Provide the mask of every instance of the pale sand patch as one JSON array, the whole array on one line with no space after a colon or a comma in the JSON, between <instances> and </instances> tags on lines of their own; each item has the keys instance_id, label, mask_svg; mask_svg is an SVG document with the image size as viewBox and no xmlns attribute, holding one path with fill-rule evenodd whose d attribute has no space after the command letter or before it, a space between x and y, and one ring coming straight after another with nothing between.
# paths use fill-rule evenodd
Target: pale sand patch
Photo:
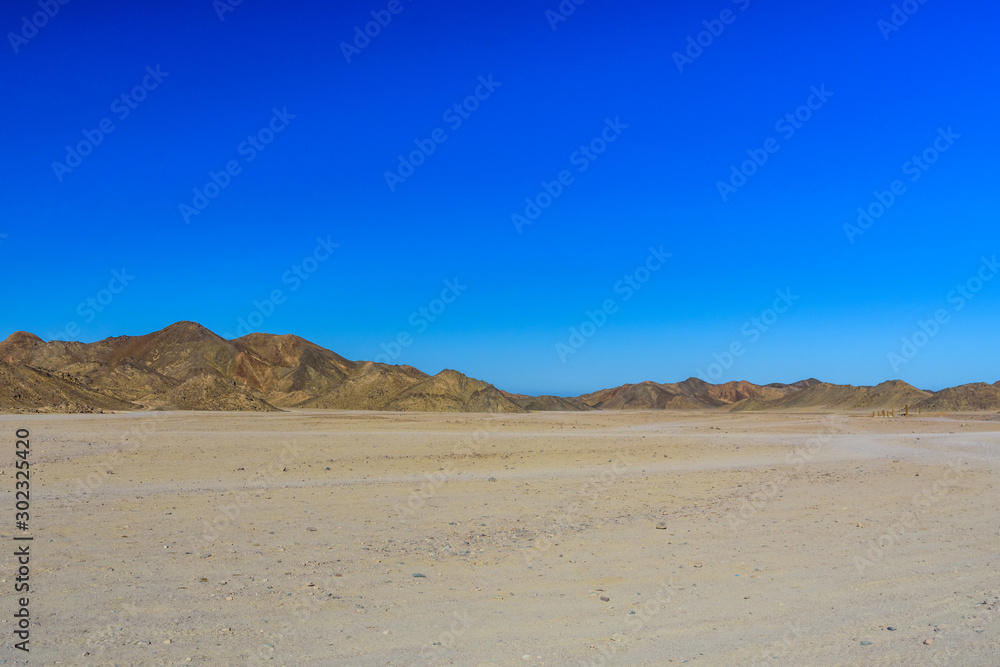
<instances>
[{"instance_id":1,"label":"pale sand patch","mask_svg":"<svg viewBox=\"0 0 1000 667\"><path fill-rule=\"evenodd\" d=\"M863 415L673 412L484 415L308 412L255 414L157 413L109 415L0 416L9 451L0 477L13 513L13 432L24 426L32 432L33 621L31 662L37 664L231 664L484 665L649 664L996 664L1000 649L1000 508L1000 423L979 417L873 419ZM12 628L11 548L4 549L1 628ZM20 664L8 631L7 664Z\"/></svg>"}]
</instances>

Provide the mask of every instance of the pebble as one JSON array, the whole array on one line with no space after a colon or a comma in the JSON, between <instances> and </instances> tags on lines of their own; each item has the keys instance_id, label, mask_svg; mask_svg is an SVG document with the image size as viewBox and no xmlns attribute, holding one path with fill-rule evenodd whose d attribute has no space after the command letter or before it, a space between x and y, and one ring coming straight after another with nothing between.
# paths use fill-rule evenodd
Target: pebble
<instances>
[{"instance_id":1,"label":"pebble","mask_svg":"<svg viewBox=\"0 0 1000 667\"><path fill-rule=\"evenodd\" d=\"M860 641L861 645L865 646L872 645L872 642L870 641Z\"/></svg>"},{"instance_id":2,"label":"pebble","mask_svg":"<svg viewBox=\"0 0 1000 667\"><path fill-rule=\"evenodd\" d=\"M600 600L603 602L609 602L610 600L610 598L606 596L600 596Z\"/></svg>"},{"instance_id":3,"label":"pebble","mask_svg":"<svg viewBox=\"0 0 1000 667\"><path fill-rule=\"evenodd\" d=\"M934 640L929 638L930 639L925 639L923 643L925 645L932 645L934 644Z\"/></svg>"},{"instance_id":4,"label":"pebble","mask_svg":"<svg viewBox=\"0 0 1000 667\"><path fill-rule=\"evenodd\" d=\"M892 626L888 626L887 629L889 631L895 631L896 629L896 628Z\"/></svg>"},{"instance_id":5,"label":"pebble","mask_svg":"<svg viewBox=\"0 0 1000 667\"><path fill-rule=\"evenodd\" d=\"M415 573L411 576L414 578L426 578L426 575L425 575L421 573Z\"/></svg>"}]
</instances>

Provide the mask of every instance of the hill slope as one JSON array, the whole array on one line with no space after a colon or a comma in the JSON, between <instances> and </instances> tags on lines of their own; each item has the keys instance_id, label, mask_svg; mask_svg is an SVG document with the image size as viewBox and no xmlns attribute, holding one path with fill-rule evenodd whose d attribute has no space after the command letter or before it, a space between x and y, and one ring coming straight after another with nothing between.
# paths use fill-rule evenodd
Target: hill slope
<instances>
[{"instance_id":1,"label":"hill slope","mask_svg":"<svg viewBox=\"0 0 1000 667\"><path fill-rule=\"evenodd\" d=\"M433 378L412 367L350 361L325 348L293 335L252 334L228 341L195 322L179 322L144 336L119 336L91 343L53 341L48 343L31 334L17 331L0 344L0 410L76 411L154 409L272 411L284 407L385 410L519 412L524 410L488 384L449 370Z\"/></svg>"}]
</instances>

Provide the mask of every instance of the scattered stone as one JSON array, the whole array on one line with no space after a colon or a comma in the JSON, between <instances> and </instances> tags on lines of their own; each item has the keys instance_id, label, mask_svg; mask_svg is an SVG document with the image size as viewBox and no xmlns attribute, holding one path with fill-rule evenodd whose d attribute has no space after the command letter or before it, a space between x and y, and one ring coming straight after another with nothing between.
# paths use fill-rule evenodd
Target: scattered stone
<instances>
[{"instance_id":1,"label":"scattered stone","mask_svg":"<svg viewBox=\"0 0 1000 667\"><path fill-rule=\"evenodd\" d=\"M865 646L872 645L872 643L873 642L865 640L867 641L860 641L861 645Z\"/></svg>"},{"instance_id":2,"label":"scattered stone","mask_svg":"<svg viewBox=\"0 0 1000 667\"><path fill-rule=\"evenodd\" d=\"M490 477L489 479L488 477L488 482L495 482L498 480L494 477Z\"/></svg>"},{"instance_id":3,"label":"scattered stone","mask_svg":"<svg viewBox=\"0 0 1000 667\"><path fill-rule=\"evenodd\" d=\"M655 526L656 529L661 530L666 530L667 528L667 526L662 524Z\"/></svg>"},{"instance_id":4,"label":"scattered stone","mask_svg":"<svg viewBox=\"0 0 1000 667\"><path fill-rule=\"evenodd\" d=\"M896 629L896 628L892 626L888 626L887 629L889 631L895 631Z\"/></svg>"},{"instance_id":5,"label":"scattered stone","mask_svg":"<svg viewBox=\"0 0 1000 667\"><path fill-rule=\"evenodd\" d=\"M610 600L610 598L606 596L600 596L600 600L604 602L609 602Z\"/></svg>"},{"instance_id":6,"label":"scattered stone","mask_svg":"<svg viewBox=\"0 0 1000 667\"><path fill-rule=\"evenodd\" d=\"M413 579L414 578L426 578L426 575L425 575L421 573L416 573L412 574Z\"/></svg>"},{"instance_id":7,"label":"scattered stone","mask_svg":"<svg viewBox=\"0 0 1000 667\"><path fill-rule=\"evenodd\" d=\"M923 643L925 645L932 645L934 644L934 640L930 638L926 639L925 639Z\"/></svg>"}]
</instances>

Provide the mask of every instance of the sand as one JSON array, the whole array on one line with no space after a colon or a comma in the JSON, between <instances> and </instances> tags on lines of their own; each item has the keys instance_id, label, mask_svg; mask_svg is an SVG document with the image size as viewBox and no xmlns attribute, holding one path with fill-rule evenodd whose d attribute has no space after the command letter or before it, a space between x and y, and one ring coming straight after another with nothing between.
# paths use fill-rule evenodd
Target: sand
<instances>
[{"instance_id":1,"label":"sand","mask_svg":"<svg viewBox=\"0 0 1000 667\"><path fill-rule=\"evenodd\" d=\"M1000 494L1000 423L995 415L874 419L867 415L686 412L552 413L513 415L402 414L302 411L255 414L178 412L95 415L0 416L7 449L0 479L8 508L0 600L7 664L24 664L24 655L13 649L13 473L15 428L30 428L32 444L31 663L79 665L185 664L490 665L798 665L1000 665Z\"/></svg>"}]
</instances>

